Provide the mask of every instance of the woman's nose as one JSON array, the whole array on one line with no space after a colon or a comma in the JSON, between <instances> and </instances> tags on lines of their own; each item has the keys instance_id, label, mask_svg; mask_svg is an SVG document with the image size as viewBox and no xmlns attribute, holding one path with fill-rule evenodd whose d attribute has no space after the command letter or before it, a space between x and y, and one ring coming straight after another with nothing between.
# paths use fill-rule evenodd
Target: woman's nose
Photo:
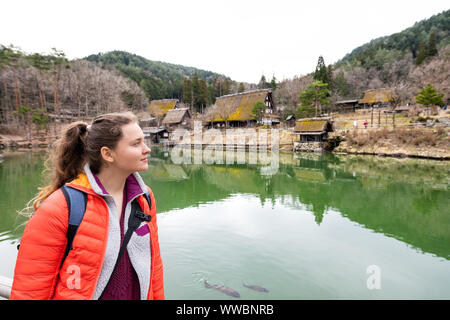
<instances>
[{"instance_id":1,"label":"woman's nose","mask_svg":"<svg viewBox=\"0 0 450 320\"><path fill-rule=\"evenodd\" d=\"M144 143L144 148L145 146L144 150L144 154L151 153L151 149Z\"/></svg>"}]
</instances>

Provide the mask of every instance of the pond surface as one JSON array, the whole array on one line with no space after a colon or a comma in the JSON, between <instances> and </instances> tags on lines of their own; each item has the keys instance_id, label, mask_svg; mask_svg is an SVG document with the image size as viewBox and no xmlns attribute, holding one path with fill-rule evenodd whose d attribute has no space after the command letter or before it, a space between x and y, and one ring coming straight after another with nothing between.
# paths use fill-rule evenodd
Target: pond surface
<instances>
[{"instance_id":1,"label":"pond surface","mask_svg":"<svg viewBox=\"0 0 450 320\"><path fill-rule=\"evenodd\" d=\"M170 150L152 148L149 170L141 174L145 182L152 188L156 198L160 244L164 267L166 299L236 299L216 290L205 288L204 282L227 286L239 292L241 299L450 299L450 163L415 159L398 159L362 156L297 154L279 152L275 155L279 161L274 170L263 170L268 167L260 163L200 163L190 162L180 163ZM41 182L41 174L46 153L18 152L5 152L0 168L0 275L12 278L17 254L16 246L23 231L24 219L17 216L16 211L22 209L33 196ZM242 283L265 287L270 292L260 292L244 287ZM247 151L244 156L248 159L253 155Z\"/></svg>"}]
</instances>

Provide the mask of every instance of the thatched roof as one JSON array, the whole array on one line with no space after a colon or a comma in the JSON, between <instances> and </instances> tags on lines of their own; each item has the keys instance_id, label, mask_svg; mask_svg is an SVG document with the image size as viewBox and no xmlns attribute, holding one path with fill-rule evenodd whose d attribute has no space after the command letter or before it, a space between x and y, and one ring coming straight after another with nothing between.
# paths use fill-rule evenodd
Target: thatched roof
<instances>
[{"instance_id":1,"label":"thatched roof","mask_svg":"<svg viewBox=\"0 0 450 320\"><path fill-rule=\"evenodd\" d=\"M241 121L254 120L251 115L254 104L259 101L264 103L267 95L271 93L270 89L259 89L261 90L256 90L223 96L217 98L214 107L218 110L222 110L229 107L232 112L227 121ZM220 115L221 114L216 114L213 121L226 121Z\"/></svg>"},{"instance_id":2,"label":"thatched roof","mask_svg":"<svg viewBox=\"0 0 450 320\"><path fill-rule=\"evenodd\" d=\"M333 131L331 121L330 123L330 118L308 118L304 119L297 120L295 125L294 132L303 133L320 133L329 132Z\"/></svg>"},{"instance_id":3,"label":"thatched roof","mask_svg":"<svg viewBox=\"0 0 450 320\"><path fill-rule=\"evenodd\" d=\"M377 89L365 91L364 96L360 101L359 99L359 104L371 104L387 102L391 101L395 95L394 89L390 88L383 88L381 89Z\"/></svg>"},{"instance_id":4,"label":"thatched roof","mask_svg":"<svg viewBox=\"0 0 450 320\"><path fill-rule=\"evenodd\" d=\"M168 111L163 121L162 120L162 124L176 124L181 123L186 113L189 118L191 117L191 116L188 108L180 108L176 109L173 109Z\"/></svg>"},{"instance_id":5,"label":"thatched roof","mask_svg":"<svg viewBox=\"0 0 450 320\"><path fill-rule=\"evenodd\" d=\"M158 116L162 116L166 115L168 111L174 108L178 102L178 99L163 99L161 100L152 100L150 103L149 109L148 110L151 115Z\"/></svg>"},{"instance_id":6,"label":"thatched roof","mask_svg":"<svg viewBox=\"0 0 450 320\"><path fill-rule=\"evenodd\" d=\"M143 129L144 133L155 134L166 131L168 130L164 127L148 127Z\"/></svg>"}]
</instances>

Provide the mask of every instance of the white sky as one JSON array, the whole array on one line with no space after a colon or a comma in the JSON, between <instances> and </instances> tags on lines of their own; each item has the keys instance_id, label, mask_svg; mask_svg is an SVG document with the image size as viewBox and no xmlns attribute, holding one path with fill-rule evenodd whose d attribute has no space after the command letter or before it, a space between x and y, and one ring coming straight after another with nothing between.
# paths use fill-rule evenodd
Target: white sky
<instances>
[{"instance_id":1,"label":"white sky","mask_svg":"<svg viewBox=\"0 0 450 320\"><path fill-rule=\"evenodd\" d=\"M6 45L13 44L26 52L50 53L52 46L65 52L68 58L81 58L91 54L116 50L123 50L140 55L148 59L190 66L224 74L237 81L257 83L263 73L269 81L274 73L278 81L314 71L319 55L323 56L327 65L337 61L357 47L375 38L399 32L419 21L449 9L449 0L408 1L386 0L369 1L365 0L318 0L314 1L264 0L253 1L247 0L179 0L142 1L135 0L119 1L81 0L73 1L31 0L2 1L0 8L0 44Z\"/></svg>"}]
</instances>

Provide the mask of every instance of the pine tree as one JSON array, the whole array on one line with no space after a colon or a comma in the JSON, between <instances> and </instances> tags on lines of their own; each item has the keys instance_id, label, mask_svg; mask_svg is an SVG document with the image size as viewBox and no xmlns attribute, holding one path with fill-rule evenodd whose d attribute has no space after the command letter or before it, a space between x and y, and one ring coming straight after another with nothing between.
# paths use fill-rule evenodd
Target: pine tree
<instances>
[{"instance_id":1,"label":"pine tree","mask_svg":"<svg viewBox=\"0 0 450 320\"><path fill-rule=\"evenodd\" d=\"M258 84L258 89L263 89L268 88L268 84L264 75L263 74Z\"/></svg>"},{"instance_id":2,"label":"pine tree","mask_svg":"<svg viewBox=\"0 0 450 320\"><path fill-rule=\"evenodd\" d=\"M427 56L430 57L436 55L438 52L436 48L436 36L435 31L432 31L429 37L429 39L427 49Z\"/></svg>"},{"instance_id":3,"label":"pine tree","mask_svg":"<svg viewBox=\"0 0 450 320\"><path fill-rule=\"evenodd\" d=\"M231 86L231 84L229 80L225 79L224 79L222 83L222 95L226 95L230 94Z\"/></svg>"},{"instance_id":4,"label":"pine tree","mask_svg":"<svg viewBox=\"0 0 450 320\"><path fill-rule=\"evenodd\" d=\"M419 47L419 49L416 60L416 64L417 66L421 64L427 57L427 49L425 43L422 42Z\"/></svg>"},{"instance_id":5,"label":"pine tree","mask_svg":"<svg viewBox=\"0 0 450 320\"><path fill-rule=\"evenodd\" d=\"M349 86L344 76L344 72L342 71L340 71L337 75L334 81L334 89L337 94L344 98L345 98L348 96L349 92Z\"/></svg>"},{"instance_id":6,"label":"pine tree","mask_svg":"<svg viewBox=\"0 0 450 320\"><path fill-rule=\"evenodd\" d=\"M203 111L209 103L209 97L208 88L205 80L201 79L198 80L199 84L199 90L197 100L197 105L196 107L197 111L201 111L203 114Z\"/></svg>"},{"instance_id":7,"label":"pine tree","mask_svg":"<svg viewBox=\"0 0 450 320\"><path fill-rule=\"evenodd\" d=\"M184 81L183 90L183 94L182 99L183 103L188 104L190 107L192 104L192 82L189 78L185 78Z\"/></svg>"},{"instance_id":8,"label":"pine tree","mask_svg":"<svg viewBox=\"0 0 450 320\"><path fill-rule=\"evenodd\" d=\"M328 84L328 88L330 92L334 91L334 86L333 71L333 67L330 63L330 65L328 65L327 70Z\"/></svg>"},{"instance_id":9,"label":"pine tree","mask_svg":"<svg viewBox=\"0 0 450 320\"><path fill-rule=\"evenodd\" d=\"M432 84L428 84L426 87L419 91L416 97L415 98L417 103L421 104L426 107L428 108L432 106L440 106L444 104L443 99L444 94L443 93L439 93L435 88L430 85Z\"/></svg>"},{"instance_id":10,"label":"pine tree","mask_svg":"<svg viewBox=\"0 0 450 320\"><path fill-rule=\"evenodd\" d=\"M244 92L245 90L244 84L241 82L240 81L238 89L238 93Z\"/></svg>"},{"instance_id":11,"label":"pine tree","mask_svg":"<svg viewBox=\"0 0 450 320\"><path fill-rule=\"evenodd\" d=\"M200 90L199 79L197 72L195 72L191 79L192 83L192 94L193 106L195 110L199 110L199 108L201 104L199 101Z\"/></svg>"},{"instance_id":12,"label":"pine tree","mask_svg":"<svg viewBox=\"0 0 450 320\"><path fill-rule=\"evenodd\" d=\"M272 90L272 92L276 90L277 87L275 75L274 74L270 83L270 86Z\"/></svg>"},{"instance_id":13,"label":"pine tree","mask_svg":"<svg viewBox=\"0 0 450 320\"><path fill-rule=\"evenodd\" d=\"M307 89L301 92L299 99L303 108L310 107L314 106L315 110L315 115L317 118L318 110L319 106L321 109L321 105L326 105L330 103L327 97L329 95L328 84L321 81L316 81L311 84L307 86Z\"/></svg>"},{"instance_id":14,"label":"pine tree","mask_svg":"<svg viewBox=\"0 0 450 320\"><path fill-rule=\"evenodd\" d=\"M318 59L318 62L313 76L314 80L319 81L321 81L328 84L329 82L328 70L325 64L324 60L322 56L321 55Z\"/></svg>"}]
</instances>

